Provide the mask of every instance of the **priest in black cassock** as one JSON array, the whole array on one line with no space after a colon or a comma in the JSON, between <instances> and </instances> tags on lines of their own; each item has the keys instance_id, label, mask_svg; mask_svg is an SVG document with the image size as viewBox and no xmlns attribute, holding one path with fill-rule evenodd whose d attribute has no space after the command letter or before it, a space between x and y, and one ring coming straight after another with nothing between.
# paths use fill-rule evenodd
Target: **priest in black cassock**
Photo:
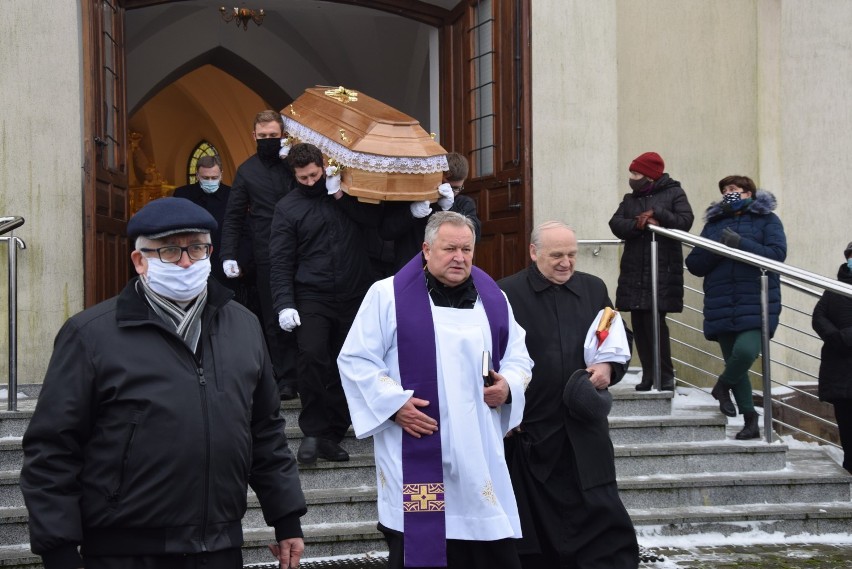
<instances>
[{"instance_id":1,"label":"priest in black cassock","mask_svg":"<svg viewBox=\"0 0 852 569\"><path fill-rule=\"evenodd\" d=\"M638 546L633 525L618 494L613 449L609 434L606 410L601 411L600 398L609 395L605 389L621 380L628 364L603 363L587 366L584 357L584 338L600 310L612 304L603 280L592 275L576 271L577 240L573 230L561 222L551 221L536 227L531 236L530 254L533 262L528 268L498 282L510 301L517 321L526 331L526 346L535 364L532 379L526 392L526 405L521 425L506 440L506 456L519 508L523 536L518 549L524 569L556 568L583 569L592 568L625 569L638 567ZM588 373L574 374L579 369Z\"/></svg>"}]
</instances>

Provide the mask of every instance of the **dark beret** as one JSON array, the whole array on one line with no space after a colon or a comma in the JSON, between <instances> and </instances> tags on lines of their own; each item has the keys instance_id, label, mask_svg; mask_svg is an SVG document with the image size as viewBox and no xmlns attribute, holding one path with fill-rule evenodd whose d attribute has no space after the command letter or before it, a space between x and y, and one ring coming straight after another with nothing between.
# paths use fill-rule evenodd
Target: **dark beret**
<instances>
[{"instance_id":1,"label":"dark beret","mask_svg":"<svg viewBox=\"0 0 852 569\"><path fill-rule=\"evenodd\" d=\"M132 216L127 225L127 234L132 241L141 236L152 239L158 239L169 235L181 233L209 233L217 229L217 222L209 212L189 200L182 198L167 197L151 201Z\"/></svg>"},{"instance_id":2,"label":"dark beret","mask_svg":"<svg viewBox=\"0 0 852 569\"><path fill-rule=\"evenodd\" d=\"M563 394L563 403L574 418L581 420L589 420L606 419L612 407L612 395L607 389L601 390L596 389L589 379L590 373L584 369L579 369L573 373L566 384Z\"/></svg>"}]
</instances>

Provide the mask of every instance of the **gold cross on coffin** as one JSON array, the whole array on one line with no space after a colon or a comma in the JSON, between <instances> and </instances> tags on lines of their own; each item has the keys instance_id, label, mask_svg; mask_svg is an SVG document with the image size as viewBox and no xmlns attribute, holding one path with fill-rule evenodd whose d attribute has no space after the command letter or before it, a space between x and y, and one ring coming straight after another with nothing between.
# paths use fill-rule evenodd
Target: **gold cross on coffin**
<instances>
[{"instance_id":1,"label":"gold cross on coffin","mask_svg":"<svg viewBox=\"0 0 852 569\"><path fill-rule=\"evenodd\" d=\"M343 103L345 103L357 101L358 93L352 90L349 90L342 86L340 86L335 89L332 89L325 91L325 95L334 98Z\"/></svg>"}]
</instances>

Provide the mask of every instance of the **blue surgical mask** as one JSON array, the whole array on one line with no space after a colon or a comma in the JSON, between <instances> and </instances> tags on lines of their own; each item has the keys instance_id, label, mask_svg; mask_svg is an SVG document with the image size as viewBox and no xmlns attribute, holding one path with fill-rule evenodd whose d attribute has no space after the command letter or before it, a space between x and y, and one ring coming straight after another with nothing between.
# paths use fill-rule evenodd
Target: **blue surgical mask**
<instances>
[{"instance_id":1,"label":"blue surgical mask","mask_svg":"<svg viewBox=\"0 0 852 569\"><path fill-rule=\"evenodd\" d=\"M848 260L847 258L847 266L852 272L852 258L851 256Z\"/></svg>"},{"instance_id":2,"label":"blue surgical mask","mask_svg":"<svg viewBox=\"0 0 852 569\"><path fill-rule=\"evenodd\" d=\"M214 180L199 180L200 187L205 193L210 194L215 193L218 189L220 185L220 179Z\"/></svg>"}]
</instances>

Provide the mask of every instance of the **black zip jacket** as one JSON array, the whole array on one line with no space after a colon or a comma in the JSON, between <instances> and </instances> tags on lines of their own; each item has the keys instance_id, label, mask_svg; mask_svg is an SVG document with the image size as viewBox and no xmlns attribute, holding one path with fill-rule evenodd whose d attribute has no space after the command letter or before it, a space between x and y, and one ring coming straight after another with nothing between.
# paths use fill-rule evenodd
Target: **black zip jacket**
<instances>
[{"instance_id":1,"label":"black zip jacket","mask_svg":"<svg viewBox=\"0 0 852 569\"><path fill-rule=\"evenodd\" d=\"M270 242L271 291L276 314L285 308L296 308L299 301L308 300L334 302L345 302L361 299L374 281L363 232L364 228L378 226L380 209L377 205L366 204L345 193L339 200L323 192L319 195L312 195L298 187L280 201L275 209Z\"/></svg>"},{"instance_id":2,"label":"black zip jacket","mask_svg":"<svg viewBox=\"0 0 852 569\"><path fill-rule=\"evenodd\" d=\"M269 264L269 244L270 230L274 209L278 201L291 191L296 183L290 166L283 160L264 162L256 155L252 155L238 169L231 188L222 229L220 259L225 260L237 260L240 252L239 243L246 219L247 211L254 250L254 259L257 264Z\"/></svg>"},{"instance_id":3,"label":"black zip jacket","mask_svg":"<svg viewBox=\"0 0 852 569\"><path fill-rule=\"evenodd\" d=\"M33 552L42 556L46 569L82 567L76 548L81 544L85 555L159 555L215 551L242 546L241 519L245 513L249 483L258 496L267 523L275 526L277 540L301 536L299 517L307 511L296 464L287 444L277 391L259 322L252 313L231 299L231 293L212 279L208 279L208 303L202 316L201 359L154 314L137 291L134 278L119 295L71 317L59 331L36 409L23 439L24 461L20 484L29 514L30 538Z\"/></svg>"},{"instance_id":4,"label":"black zip jacket","mask_svg":"<svg viewBox=\"0 0 852 569\"><path fill-rule=\"evenodd\" d=\"M394 272L399 270L421 251L424 240L425 229L430 216L434 213L442 211L437 203L433 204L431 213L423 218L414 218L410 210L410 202L386 202L379 230L380 238L394 242ZM474 224L475 242L479 242L481 235L481 223L477 215L476 205L473 199L464 195L456 195L449 211L457 212L469 218Z\"/></svg>"}]
</instances>

